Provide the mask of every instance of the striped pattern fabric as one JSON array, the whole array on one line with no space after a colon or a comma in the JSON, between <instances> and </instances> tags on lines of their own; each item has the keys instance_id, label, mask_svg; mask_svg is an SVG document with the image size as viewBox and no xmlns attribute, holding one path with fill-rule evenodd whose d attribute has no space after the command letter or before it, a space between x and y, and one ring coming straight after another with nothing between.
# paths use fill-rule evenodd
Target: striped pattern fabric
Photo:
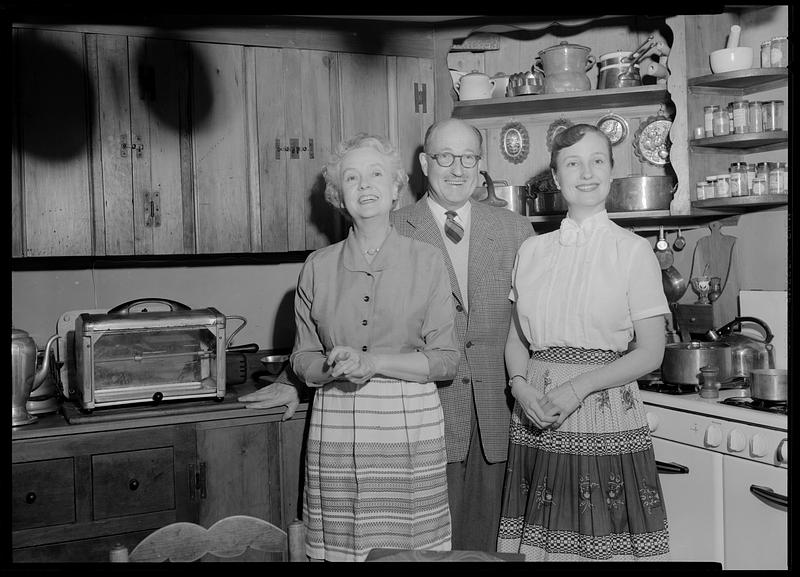
<instances>
[{"instance_id":1,"label":"striped pattern fabric","mask_svg":"<svg viewBox=\"0 0 800 577\"><path fill-rule=\"evenodd\" d=\"M571 414L558 429L540 429L530 421L519 406L515 405L511 423L510 442L497 551L523 553L528 561L626 560L669 561L668 523L650 435L637 383L633 382L587 395L580 408ZM543 394L554 389L569 379L615 360L620 355L613 351L555 347L534 353L528 364L526 381Z\"/></svg>"},{"instance_id":2,"label":"striped pattern fabric","mask_svg":"<svg viewBox=\"0 0 800 577\"><path fill-rule=\"evenodd\" d=\"M447 252L439 227L424 196L418 201L394 211L390 215L393 224L399 233L431 244L439 248L444 255L456 304L455 331L461 354L457 376L451 381L439 381L439 394L444 415L448 462L459 462L465 459L469 448L471 417L474 400L483 452L490 463L505 461L508 449L509 423L513 401L507 393L507 378L504 359L504 350L513 307L508 297L511 287L511 274L517 250L525 239L535 234L531 223L523 216L504 208L493 207L481 202L471 201L471 223L469 239L468 307L465 307L454 268Z\"/></svg>"},{"instance_id":3,"label":"striped pattern fabric","mask_svg":"<svg viewBox=\"0 0 800 577\"><path fill-rule=\"evenodd\" d=\"M446 458L443 416L435 383L423 384L375 377L363 386L339 380L316 390L307 444L306 479L303 512L307 530L306 551L310 557L330 561L363 561L372 548L420 549L444 551L451 550L451 526L446 483Z\"/></svg>"},{"instance_id":4,"label":"striped pattern fabric","mask_svg":"<svg viewBox=\"0 0 800 577\"><path fill-rule=\"evenodd\" d=\"M455 244L459 243L464 234L464 229L455 219L457 213L453 211L445 211L446 218L444 228L446 236Z\"/></svg>"}]
</instances>

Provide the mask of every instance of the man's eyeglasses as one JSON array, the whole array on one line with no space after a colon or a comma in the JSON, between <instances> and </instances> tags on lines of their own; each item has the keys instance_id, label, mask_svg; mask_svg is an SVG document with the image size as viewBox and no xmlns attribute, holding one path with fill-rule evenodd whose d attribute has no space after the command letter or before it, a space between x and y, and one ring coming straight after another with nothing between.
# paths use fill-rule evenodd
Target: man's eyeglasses
<instances>
[{"instance_id":1,"label":"man's eyeglasses","mask_svg":"<svg viewBox=\"0 0 800 577\"><path fill-rule=\"evenodd\" d=\"M428 154L428 156L434 159L440 167L449 167L453 165L455 158L459 158L463 168L472 168L476 166L481 157L480 155L467 154L461 155L455 155L446 151L445 153L432 154Z\"/></svg>"}]
</instances>

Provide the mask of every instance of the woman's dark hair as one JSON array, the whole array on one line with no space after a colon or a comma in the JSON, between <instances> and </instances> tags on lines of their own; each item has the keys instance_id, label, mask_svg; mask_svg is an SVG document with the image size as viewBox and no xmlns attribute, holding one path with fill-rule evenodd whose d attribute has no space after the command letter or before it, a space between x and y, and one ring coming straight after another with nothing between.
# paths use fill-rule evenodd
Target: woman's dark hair
<instances>
[{"instance_id":1,"label":"woman's dark hair","mask_svg":"<svg viewBox=\"0 0 800 577\"><path fill-rule=\"evenodd\" d=\"M609 159L612 169L614 162L611 143L606 134L596 126L588 124L576 124L560 131L553 138L551 148L551 152L550 169L555 172L557 168L557 159L558 155L562 149L569 147L580 141L587 133L595 133L602 136L607 143Z\"/></svg>"}]
</instances>

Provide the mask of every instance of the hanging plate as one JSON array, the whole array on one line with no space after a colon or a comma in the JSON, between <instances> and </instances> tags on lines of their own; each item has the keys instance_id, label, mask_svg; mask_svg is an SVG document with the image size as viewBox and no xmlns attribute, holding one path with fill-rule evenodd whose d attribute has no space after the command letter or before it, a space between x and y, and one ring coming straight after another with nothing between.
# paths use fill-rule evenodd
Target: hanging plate
<instances>
[{"instance_id":1,"label":"hanging plate","mask_svg":"<svg viewBox=\"0 0 800 577\"><path fill-rule=\"evenodd\" d=\"M597 121L596 126L602 130L609 139L612 145L616 145L623 141L627 136L629 132L629 127L625 118L613 112L609 112Z\"/></svg>"},{"instance_id":2,"label":"hanging plate","mask_svg":"<svg viewBox=\"0 0 800 577\"><path fill-rule=\"evenodd\" d=\"M527 158L530 147L530 139L527 129L521 124L517 122L510 122L502 128L500 136L500 146L501 152L506 160L517 165Z\"/></svg>"},{"instance_id":3,"label":"hanging plate","mask_svg":"<svg viewBox=\"0 0 800 577\"><path fill-rule=\"evenodd\" d=\"M650 163L655 166L662 166L669 163L669 152L670 146L669 133L672 123L670 119L662 115L649 117L641 123L634 135L633 146L635 154L641 161Z\"/></svg>"},{"instance_id":4,"label":"hanging plate","mask_svg":"<svg viewBox=\"0 0 800 577\"><path fill-rule=\"evenodd\" d=\"M546 138L546 143L548 150L552 150L552 141L556 134L565 129L572 126L572 122L564 118L560 118L552 122L547 131Z\"/></svg>"}]
</instances>

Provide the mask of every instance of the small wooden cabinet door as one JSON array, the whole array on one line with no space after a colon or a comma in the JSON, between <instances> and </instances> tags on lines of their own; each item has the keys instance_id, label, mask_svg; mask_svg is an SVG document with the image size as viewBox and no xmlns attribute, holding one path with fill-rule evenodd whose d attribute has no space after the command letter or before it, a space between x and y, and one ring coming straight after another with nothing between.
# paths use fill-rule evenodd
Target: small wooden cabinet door
<instances>
[{"instance_id":1,"label":"small wooden cabinet door","mask_svg":"<svg viewBox=\"0 0 800 577\"><path fill-rule=\"evenodd\" d=\"M243 46L192 42L190 46L192 65L191 101L193 189L195 198L197 253L248 252L252 250L250 229L251 193L249 182L249 157L247 124L256 120L247 118L246 95L247 90Z\"/></svg>"},{"instance_id":2,"label":"small wooden cabinet door","mask_svg":"<svg viewBox=\"0 0 800 577\"><path fill-rule=\"evenodd\" d=\"M24 229L13 234L21 245L23 256L70 256L91 255L93 250L87 100L93 98L87 87L84 38L82 33L26 29L16 29L15 33L16 77L12 80L19 134L16 154L11 157L17 162L16 185L11 189L18 191L11 205L18 218L12 220L13 225Z\"/></svg>"}]
</instances>

